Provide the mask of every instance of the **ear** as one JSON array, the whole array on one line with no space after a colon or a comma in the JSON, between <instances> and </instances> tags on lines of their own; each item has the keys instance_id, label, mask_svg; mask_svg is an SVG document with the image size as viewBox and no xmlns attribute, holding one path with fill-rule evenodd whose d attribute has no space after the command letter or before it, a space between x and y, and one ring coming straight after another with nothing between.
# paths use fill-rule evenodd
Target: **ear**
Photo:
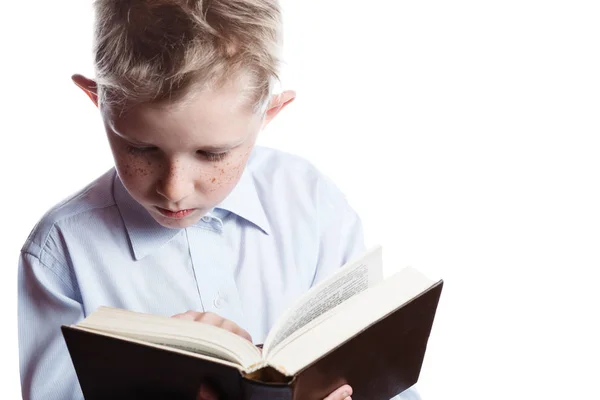
<instances>
[{"instance_id":1,"label":"ear","mask_svg":"<svg viewBox=\"0 0 600 400\"><path fill-rule=\"evenodd\" d=\"M273 95L267 109L263 123L263 128L269 123L278 115L280 111L293 101L296 97L296 92L289 90L287 90L277 95Z\"/></svg>"},{"instance_id":2,"label":"ear","mask_svg":"<svg viewBox=\"0 0 600 400\"><path fill-rule=\"evenodd\" d=\"M98 108L98 101L97 86L96 82L83 76L83 75L76 74L72 76L73 82L81 89L85 92L95 105Z\"/></svg>"}]
</instances>

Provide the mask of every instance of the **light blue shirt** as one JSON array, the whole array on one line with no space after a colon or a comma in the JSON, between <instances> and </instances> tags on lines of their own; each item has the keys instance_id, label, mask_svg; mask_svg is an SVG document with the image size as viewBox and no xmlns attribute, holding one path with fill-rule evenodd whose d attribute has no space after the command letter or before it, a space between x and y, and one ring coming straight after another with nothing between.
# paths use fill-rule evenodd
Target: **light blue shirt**
<instances>
[{"instance_id":1,"label":"light blue shirt","mask_svg":"<svg viewBox=\"0 0 600 400\"><path fill-rule=\"evenodd\" d=\"M215 313L236 323L249 332L255 343L262 343L270 328L285 309L310 287L365 250L360 220L337 187L307 162L297 157L271 149L256 147L239 182L227 198L193 226L183 229L162 228L128 193L113 168L78 193L51 209L34 228L22 249L18 272L20 373L24 400L82 399L83 397L59 326L77 323L100 306L105 305L167 316L191 310Z\"/></svg>"}]
</instances>

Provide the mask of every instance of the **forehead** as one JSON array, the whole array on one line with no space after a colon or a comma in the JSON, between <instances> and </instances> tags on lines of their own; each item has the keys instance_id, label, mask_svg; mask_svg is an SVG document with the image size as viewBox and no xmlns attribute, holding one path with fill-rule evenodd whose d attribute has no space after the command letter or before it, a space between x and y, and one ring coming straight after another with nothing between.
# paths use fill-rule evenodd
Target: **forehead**
<instances>
[{"instance_id":1,"label":"forehead","mask_svg":"<svg viewBox=\"0 0 600 400\"><path fill-rule=\"evenodd\" d=\"M164 142L186 144L195 146L204 145L211 145L217 142L239 141L255 130L259 129L262 121L262 116L254 112L247 96L243 80L235 80L217 88L206 87L201 90L194 90L182 100L171 103L167 102L138 104L119 115L109 110L103 113L106 125L117 134L128 139L160 145Z\"/></svg>"}]
</instances>

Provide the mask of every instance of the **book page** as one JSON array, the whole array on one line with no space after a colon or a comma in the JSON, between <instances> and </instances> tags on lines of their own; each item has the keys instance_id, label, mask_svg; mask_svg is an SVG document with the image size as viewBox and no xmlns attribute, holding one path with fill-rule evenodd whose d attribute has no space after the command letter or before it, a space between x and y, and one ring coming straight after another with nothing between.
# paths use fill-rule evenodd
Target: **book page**
<instances>
[{"instance_id":1,"label":"book page","mask_svg":"<svg viewBox=\"0 0 600 400\"><path fill-rule=\"evenodd\" d=\"M243 367L237 362L233 362L226 360L222 357L218 356L213 356L200 351L196 348L190 348L186 346L179 346L163 344L128 336L111 333L104 331L82 327L75 324L69 327L72 328L83 331L104 336L122 340L170 351L177 353L189 355L199 358L235 368L241 371L244 371Z\"/></svg>"},{"instance_id":2,"label":"book page","mask_svg":"<svg viewBox=\"0 0 600 400\"><path fill-rule=\"evenodd\" d=\"M325 313L333 309L347 300L380 282L382 278L382 251L381 246L377 246L358 259L343 266L332 276L312 288L305 294L289 309L283 315L274 326L268 336L263 347L264 358L268 357L269 351L295 332Z\"/></svg>"},{"instance_id":3,"label":"book page","mask_svg":"<svg viewBox=\"0 0 600 400\"><path fill-rule=\"evenodd\" d=\"M154 315L107 307L100 307L75 326L117 335L146 342L205 355L236 363L243 367L248 368L262 360L262 354L251 342L239 336L221 328L199 322Z\"/></svg>"},{"instance_id":4,"label":"book page","mask_svg":"<svg viewBox=\"0 0 600 400\"><path fill-rule=\"evenodd\" d=\"M324 318L312 327L299 334L294 334L286 339L269 353L268 363L284 371L288 375L293 375L305 367L364 330L432 287L442 281L433 281L413 268L407 267L402 270L375 287L360 293L338 307L335 312L328 318ZM399 333L391 331L392 335Z\"/></svg>"}]
</instances>

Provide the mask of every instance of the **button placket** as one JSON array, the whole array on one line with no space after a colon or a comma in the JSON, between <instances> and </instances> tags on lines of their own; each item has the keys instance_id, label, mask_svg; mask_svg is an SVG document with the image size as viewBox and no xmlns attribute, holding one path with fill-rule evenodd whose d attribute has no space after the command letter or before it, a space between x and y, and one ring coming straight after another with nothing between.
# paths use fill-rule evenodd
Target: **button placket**
<instances>
[{"instance_id":1,"label":"button placket","mask_svg":"<svg viewBox=\"0 0 600 400\"><path fill-rule=\"evenodd\" d=\"M197 286L200 298L203 303L203 312L215 312L224 318L229 319L239 324L243 324L243 313L233 274L230 265L230 255L225 247L225 240L223 236L223 228L221 220L213 215L209 224L203 221L197 226L204 229L191 230L194 237L191 241L191 251Z\"/></svg>"},{"instance_id":2,"label":"button placket","mask_svg":"<svg viewBox=\"0 0 600 400\"><path fill-rule=\"evenodd\" d=\"M226 305L227 301L227 297L225 293L224 295L220 290L216 292L218 293L217 294L213 301L213 305L217 308L219 309Z\"/></svg>"},{"instance_id":3,"label":"button placket","mask_svg":"<svg viewBox=\"0 0 600 400\"><path fill-rule=\"evenodd\" d=\"M221 219L217 217L210 214L207 214L201 218L202 223L217 231L217 232L221 232L223 228L223 223Z\"/></svg>"}]
</instances>

